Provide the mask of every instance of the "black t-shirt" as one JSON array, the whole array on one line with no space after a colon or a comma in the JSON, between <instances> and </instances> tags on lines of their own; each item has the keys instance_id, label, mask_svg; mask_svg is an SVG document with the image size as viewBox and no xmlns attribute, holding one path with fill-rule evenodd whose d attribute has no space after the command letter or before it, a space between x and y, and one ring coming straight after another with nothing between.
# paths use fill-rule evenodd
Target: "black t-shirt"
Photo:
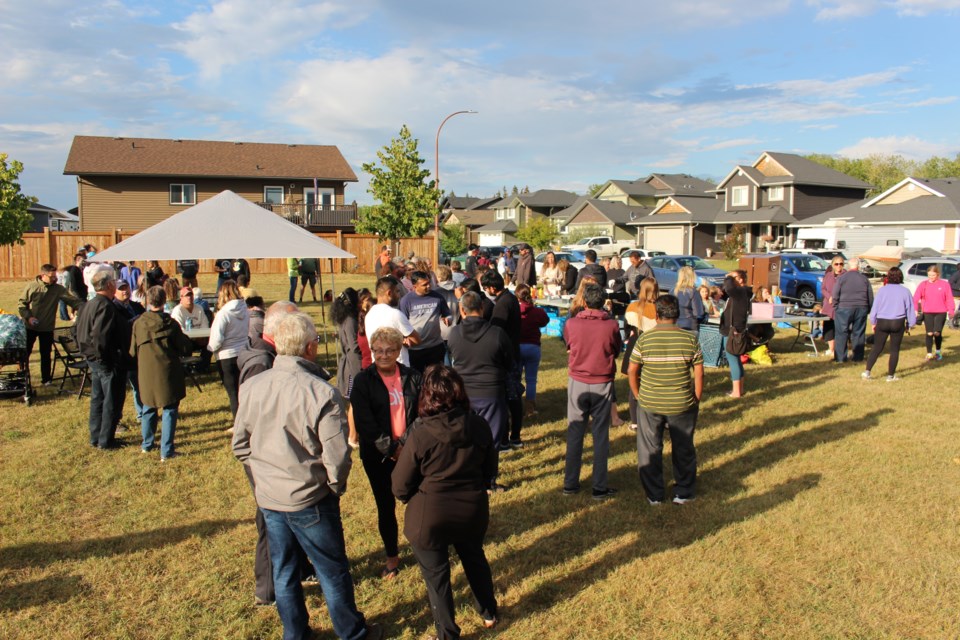
<instances>
[{"instance_id":1,"label":"black t-shirt","mask_svg":"<svg viewBox=\"0 0 960 640\"><path fill-rule=\"evenodd\" d=\"M189 260L177 260L177 271L182 274L184 278L196 278L199 268L198 260L193 259Z\"/></svg>"},{"instance_id":2,"label":"black t-shirt","mask_svg":"<svg viewBox=\"0 0 960 640\"><path fill-rule=\"evenodd\" d=\"M217 259L215 263L219 269L223 270L218 272L219 279L233 279L234 277L232 270L233 266L233 259Z\"/></svg>"}]
</instances>

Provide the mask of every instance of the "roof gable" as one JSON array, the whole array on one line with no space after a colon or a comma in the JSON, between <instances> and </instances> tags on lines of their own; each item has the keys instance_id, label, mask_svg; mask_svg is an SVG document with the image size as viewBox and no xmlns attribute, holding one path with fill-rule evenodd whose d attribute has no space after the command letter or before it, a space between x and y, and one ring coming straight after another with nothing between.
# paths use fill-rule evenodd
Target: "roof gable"
<instances>
[{"instance_id":1,"label":"roof gable","mask_svg":"<svg viewBox=\"0 0 960 640\"><path fill-rule=\"evenodd\" d=\"M64 175L114 175L212 177L233 177L275 179L316 179L356 182L357 177L336 146L237 142L82 136L75 136L64 170Z\"/></svg>"},{"instance_id":2,"label":"roof gable","mask_svg":"<svg viewBox=\"0 0 960 640\"><path fill-rule=\"evenodd\" d=\"M920 197L946 197L942 192L936 191L932 180L925 180L908 177L862 205L863 208L877 205L882 206L887 206L904 202ZM948 182L943 186L949 186Z\"/></svg>"}]
</instances>

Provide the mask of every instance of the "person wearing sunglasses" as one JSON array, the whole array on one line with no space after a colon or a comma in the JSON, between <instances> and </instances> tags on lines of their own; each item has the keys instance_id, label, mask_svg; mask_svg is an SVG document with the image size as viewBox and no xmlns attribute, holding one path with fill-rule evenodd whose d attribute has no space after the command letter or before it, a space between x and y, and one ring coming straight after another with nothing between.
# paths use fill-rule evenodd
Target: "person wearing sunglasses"
<instances>
[{"instance_id":1,"label":"person wearing sunglasses","mask_svg":"<svg viewBox=\"0 0 960 640\"><path fill-rule=\"evenodd\" d=\"M845 262L843 256L835 256L825 273L821 286L823 302L822 313L830 318L823 322L823 336L828 344L828 350L823 354L833 358L835 349L835 310L832 297L837 278L844 273Z\"/></svg>"}]
</instances>

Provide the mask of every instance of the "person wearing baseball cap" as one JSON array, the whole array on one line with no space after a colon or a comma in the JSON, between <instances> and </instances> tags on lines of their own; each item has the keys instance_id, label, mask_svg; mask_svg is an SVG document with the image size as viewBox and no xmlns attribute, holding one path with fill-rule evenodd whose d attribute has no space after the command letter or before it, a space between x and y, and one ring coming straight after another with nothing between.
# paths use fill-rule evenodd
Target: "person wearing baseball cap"
<instances>
[{"instance_id":1,"label":"person wearing baseball cap","mask_svg":"<svg viewBox=\"0 0 960 640\"><path fill-rule=\"evenodd\" d=\"M531 287L535 287L537 283L537 276L533 261L532 247L528 244L524 243L519 246L520 256L518 260L514 279L513 281L516 285L525 284Z\"/></svg>"}]
</instances>

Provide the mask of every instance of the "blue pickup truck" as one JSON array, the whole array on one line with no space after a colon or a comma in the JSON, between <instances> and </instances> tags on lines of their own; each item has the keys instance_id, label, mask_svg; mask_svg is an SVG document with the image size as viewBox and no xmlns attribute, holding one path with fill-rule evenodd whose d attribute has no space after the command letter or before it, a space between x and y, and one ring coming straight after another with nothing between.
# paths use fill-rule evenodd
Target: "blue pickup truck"
<instances>
[{"instance_id":1,"label":"blue pickup truck","mask_svg":"<svg viewBox=\"0 0 960 640\"><path fill-rule=\"evenodd\" d=\"M784 300L798 301L803 308L810 308L823 299L821 288L824 274L829 266L828 262L814 255L795 253L781 253L780 283L781 295Z\"/></svg>"}]
</instances>

